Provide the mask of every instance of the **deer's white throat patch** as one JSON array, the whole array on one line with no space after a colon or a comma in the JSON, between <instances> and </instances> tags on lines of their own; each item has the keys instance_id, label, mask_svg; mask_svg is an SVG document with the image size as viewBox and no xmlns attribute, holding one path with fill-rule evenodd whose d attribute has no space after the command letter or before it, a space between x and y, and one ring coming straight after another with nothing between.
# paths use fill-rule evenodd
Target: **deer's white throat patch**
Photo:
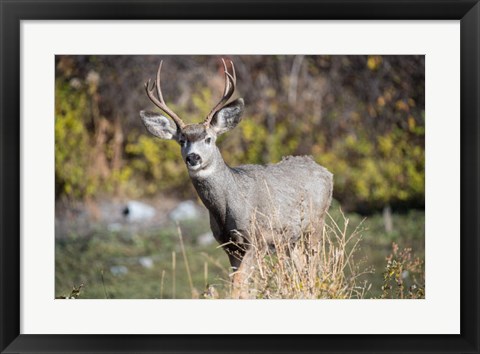
<instances>
[{"instance_id":1,"label":"deer's white throat patch","mask_svg":"<svg viewBox=\"0 0 480 354\"><path fill-rule=\"evenodd\" d=\"M192 177L197 178L206 178L210 176L214 171L214 167L213 164L209 164L209 165L203 168L193 169L195 168L188 168L189 175Z\"/></svg>"}]
</instances>

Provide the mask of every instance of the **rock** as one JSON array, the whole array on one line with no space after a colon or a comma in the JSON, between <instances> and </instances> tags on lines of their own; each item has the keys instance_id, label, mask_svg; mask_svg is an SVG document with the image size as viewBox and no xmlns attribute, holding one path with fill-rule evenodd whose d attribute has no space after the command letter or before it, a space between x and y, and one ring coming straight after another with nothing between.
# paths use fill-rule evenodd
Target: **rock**
<instances>
[{"instance_id":1,"label":"rock","mask_svg":"<svg viewBox=\"0 0 480 354\"><path fill-rule=\"evenodd\" d=\"M114 266L110 267L110 269L111 273L115 276L120 276L124 275L128 273L128 269L126 266L120 265L118 266Z\"/></svg>"},{"instance_id":2,"label":"rock","mask_svg":"<svg viewBox=\"0 0 480 354\"><path fill-rule=\"evenodd\" d=\"M129 201L125 207L124 207L122 212L126 219L130 222L135 222L146 221L152 219L155 215L155 209L152 207L144 203L136 201Z\"/></svg>"},{"instance_id":3,"label":"rock","mask_svg":"<svg viewBox=\"0 0 480 354\"><path fill-rule=\"evenodd\" d=\"M139 264L143 267L149 269L153 268L154 264L154 262L152 258L150 257L146 257L140 257L138 260Z\"/></svg>"},{"instance_id":4,"label":"rock","mask_svg":"<svg viewBox=\"0 0 480 354\"><path fill-rule=\"evenodd\" d=\"M189 200L190 201L186 201L179 203L177 207L170 212L169 217L174 221L179 221L195 219L200 217L200 213L199 209L195 203L193 201Z\"/></svg>"},{"instance_id":5,"label":"rock","mask_svg":"<svg viewBox=\"0 0 480 354\"><path fill-rule=\"evenodd\" d=\"M213 244L215 241L215 239L212 232L210 231L200 235L196 238L197 244L203 246L207 246Z\"/></svg>"}]
</instances>

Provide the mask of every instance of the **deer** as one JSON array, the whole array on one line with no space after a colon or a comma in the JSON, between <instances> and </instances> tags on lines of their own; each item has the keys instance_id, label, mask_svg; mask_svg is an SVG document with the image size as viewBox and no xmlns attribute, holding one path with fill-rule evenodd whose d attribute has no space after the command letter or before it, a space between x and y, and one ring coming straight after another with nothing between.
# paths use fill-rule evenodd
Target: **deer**
<instances>
[{"instance_id":1,"label":"deer","mask_svg":"<svg viewBox=\"0 0 480 354\"><path fill-rule=\"evenodd\" d=\"M236 87L237 78L233 62L229 61L231 70L229 72L226 61L222 59L225 83L222 97L201 123L186 124L179 116L168 107L162 95L161 82L162 59L157 70L156 80L145 82L145 91L152 103L168 116L145 110L140 111L141 120L149 133L158 138L176 141L180 146L182 158L197 194L209 212L210 227L214 237L228 256L233 273L232 298L248 298L246 275L253 266L254 249L251 245L253 237L260 237L251 230L268 229L289 236L289 242L296 242L307 227L314 223L323 227L324 219L331 202L333 187L333 175L324 167L316 163L311 156L286 156L279 163L263 165L255 164L230 167L224 160L216 143L218 137L234 128L240 123L245 107L244 99L240 98L230 101ZM264 240L267 244L271 244L273 240Z\"/></svg>"}]
</instances>

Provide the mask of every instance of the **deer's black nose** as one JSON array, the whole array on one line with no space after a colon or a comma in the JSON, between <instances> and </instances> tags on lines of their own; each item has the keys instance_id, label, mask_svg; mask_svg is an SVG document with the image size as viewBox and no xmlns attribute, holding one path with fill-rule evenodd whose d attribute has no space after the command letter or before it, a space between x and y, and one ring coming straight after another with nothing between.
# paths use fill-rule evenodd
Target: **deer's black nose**
<instances>
[{"instance_id":1,"label":"deer's black nose","mask_svg":"<svg viewBox=\"0 0 480 354\"><path fill-rule=\"evenodd\" d=\"M194 166L200 163L201 162L201 158L198 154L192 153L187 155L186 160L187 164L191 166Z\"/></svg>"}]
</instances>

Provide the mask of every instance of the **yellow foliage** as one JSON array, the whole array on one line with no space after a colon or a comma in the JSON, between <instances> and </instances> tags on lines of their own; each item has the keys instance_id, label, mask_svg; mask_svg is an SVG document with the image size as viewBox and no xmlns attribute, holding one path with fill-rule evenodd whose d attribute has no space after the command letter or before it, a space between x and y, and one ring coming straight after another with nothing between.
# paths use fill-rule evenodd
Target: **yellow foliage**
<instances>
[{"instance_id":1,"label":"yellow foliage","mask_svg":"<svg viewBox=\"0 0 480 354\"><path fill-rule=\"evenodd\" d=\"M382 57L380 56L369 56L367 60L367 65L369 69L373 71L378 69L382 62Z\"/></svg>"},{"instance_id":2,"label":"yellow foliage","mask_svg":"<svg viewBox=\"0 0 480 354\"><path fill-rule=\"evenodd\" d=\"M416 123L414 117L410 115L408 118L408 123L409 129L410 131L414 131L416 126Z\"/></svg>"},{"instance_id":3,"label":"yellow foliage","mask_svg":"<svg viewBox=\"0 0 480 354\"><path fill-rule=\"evenodd\" d=\"M397 129L388 134L378 136L375 143L366 138L362 138L362 134L356 135L349 135L341 139L336 140L329 151L323 151L318 148L313 150L316 160L328 167L334 174L335 192L338 198L344 198L349 195L353 195L355 199L379 207L396 200L403 201L424 195L425 173L424 150L422 146L414 145L410 143L406 132Z\"/></svg>"},{"instance_id":4,"label":"yellow foliage","mask_svg":"<svg viewBox=\"0 0 480 354\"><path fill-rule=\"evenodd\" d=\"M376 139L378 140L379 151L385 156L390 154L394 148L392 139L388 136L380 136Z\"/></svg>"},{"instance_id":5,"label":"yellow foliage","mask_svg":"<svg viewBox=\"0 0 480 354\"><path fill-rule=\"evenodd\" d=\"M70 198L78 198L95 194L96 188L96 184L94 179L88 173L90 148L89 150L89 137L83 123L88 101L87 97L84 93L75 91L66 84L57 81L55 93L55 178L57 194L62 194Z\"/></svg>"},{"instance_id":6,"label":"yellow foliage","mask_svg":"<svg viewBox=\"0 0 480 354\"><path fill-rule=\"evenodd\" d=\"M395 104L395 108L400 111L408 111L409 109L409 107L407 103L406 103L402 100L397 100Z\"/></svg>"},{"instance_id":7,"label":"yellow foliage","mask_svg":"<svg viewBox=\"0 0 480 354\"><path fill-rule=\"evenodd\" d=\"M152 194L164 189L171 188L177 188L185 185L187 178L187 173L181 161L179 145L172 141L166 141L144 134L137 137L131 137L125 148L126 153L130 156L137 178L141 176L150 182L146 189L148 194Z\"/></svg>"},{"instance_id":8,"label":"yellow foliage","mask_svg":"<svg viewBox=\"0 0 480 354\"><path fill-rule=\"evenodd\" d=\"M386 102L384 97L383 96L379 96L377 99L377 105L379 105L381 107L385 106Z\"/></svg>"}]
</instances>

